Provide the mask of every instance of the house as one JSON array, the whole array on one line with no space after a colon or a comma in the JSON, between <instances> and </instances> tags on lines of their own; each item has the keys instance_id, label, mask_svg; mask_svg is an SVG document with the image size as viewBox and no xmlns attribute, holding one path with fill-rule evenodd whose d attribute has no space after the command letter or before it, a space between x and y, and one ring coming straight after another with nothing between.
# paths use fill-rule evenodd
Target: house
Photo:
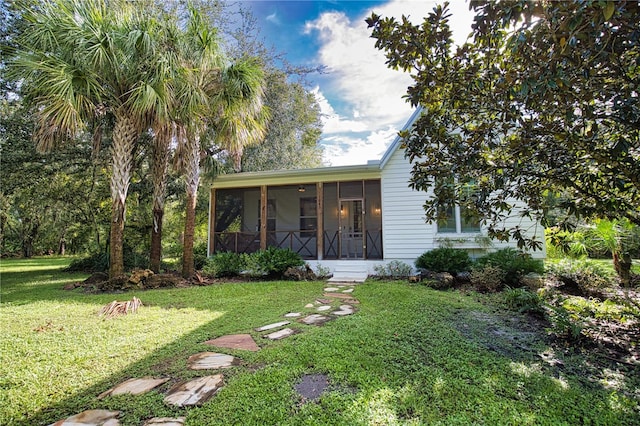
<instances>
[{"instance_id":1,"label":"house","mask_svg":"<svg viewBox=\"0 0 640 426\"><path fill-rule=\"evenodd\" d=\"M451 207L447 223L425 223L423 205L429 194L409 188L411 165L405 157L400 139L396 138L381 159L362 165L230 174L217 177L211 188L209 220L208 255L226 251L247 253L273 246L290 249L300 254L314 270L320 265L334 272L342 268L374 275L376 265L396 260L413 265L417 257L426 251L443 246L459 247L467 250L473 258L489 251L516 244L489 241L480 223L467 222L461 216L459 206ZM515 214L507 219L507 225L518 225L527 232L542 236L544 230L536 223ZM406 124L405 129L410 127L419 116L421 110L417 110ZM541 259L545 253L539 251L531 254Z\"/></svg>"}]
</instances>

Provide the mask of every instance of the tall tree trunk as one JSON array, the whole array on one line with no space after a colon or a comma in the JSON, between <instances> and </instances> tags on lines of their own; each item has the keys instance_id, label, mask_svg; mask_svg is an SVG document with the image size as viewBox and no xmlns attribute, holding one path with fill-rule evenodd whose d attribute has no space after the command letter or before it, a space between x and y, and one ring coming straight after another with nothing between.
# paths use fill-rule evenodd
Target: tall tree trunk
<instances>
[{"instance_id":1,"label":"tall tree trunk","mask_svg":"<svg viewBox=\"0 0 640 426\"><path fill-rule=\"evenodd\" d=\"M116 118L113 133L112 162L111 190L112 202L112 211L110 235L110 258L109 277L114 278L124 274L124 261L123 252L124 230L126 210L126 200L131 177L133 158L133 152L138 133L138 127L136 121L131 114L119 109L116 113Z\"/></svg>"},{"instance_id":2,"label":"tall tree trunk","mask_svg":"<svg viewBox=\"0 0 640 426\"><path fill-rule=\"evenodd\" d=\"M183 150L185 156L184 161L187 196L183 252L183 262L182 277L189 278L195 274L194 256L195 212L197 200L197 193L199 182L200 166L199 168L200 150L199 136L189 133L187 137L187 149Z\"/></svg>"},{"instance_id":3,"label":"tall tree trunk","mask_svg":"<svg viewBox=\"0 0 640 426\"><path fill-rule=\"evenodd\" d=\"M153 206L152 211L153 219L153 223L151 235L150 260L150 269L157 274L160 270L162 255L162 233L164 210L166 186L166 181L169 153L169 145L172 135L171 126L160 126L154 130L153 161L152 177L153 175Z\"/></svg>"}]
</instances>

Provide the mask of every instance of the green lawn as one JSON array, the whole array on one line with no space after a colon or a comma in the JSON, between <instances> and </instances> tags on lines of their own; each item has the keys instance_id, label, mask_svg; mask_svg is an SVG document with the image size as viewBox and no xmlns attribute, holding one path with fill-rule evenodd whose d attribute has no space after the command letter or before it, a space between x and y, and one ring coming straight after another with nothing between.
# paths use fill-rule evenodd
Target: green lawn
<instances>
[{"instance_id":1,"label":"green lawn","mask_svg":"<svg viewBox=\"0 0 640 426\"><path fill-rule=\"evenodd\" d=\"M555 353L565 364L552 366L540 357L551 350L542 338L497 348L483 337L483 320L503 311L496 299L457 292L442 292L404 282L368 282L357 287L353 295L360 301L356 315L336 319L320 327L292 324L303 332L278 342L265 341L253 328L278 321L289 311L305 311L304 306L322 296L323 282L275 282L241 283L115 294L92 295L62 289L64 284L84 278L58 271L69 259L1 260L0 423L7 425L46 425L91 407L122 410L122 425L140 425L151 416L185 416L190 425L328 425L515 424L524 425L570 424L640 425L638 381L617 380L615 374L603 370L601 378L584 372L569 354ZM172 378L160 391L179 380L204 374L186 370L187 356L212 349L200 342L229 333L251 333L263 349L258 352L220 350L241 358L241 365L224 371L225 387L201 408L176 409L163 405L161 391L139 396L119 396L98 400L95 396L127 378L148 376ZM306 373L327 374L332 386L318 401L304 403L293 388ZM136 295L145 305L137 313L105 321L97 315L101 307L113 300L129 300Z\"/></svg>"}]
</instances>

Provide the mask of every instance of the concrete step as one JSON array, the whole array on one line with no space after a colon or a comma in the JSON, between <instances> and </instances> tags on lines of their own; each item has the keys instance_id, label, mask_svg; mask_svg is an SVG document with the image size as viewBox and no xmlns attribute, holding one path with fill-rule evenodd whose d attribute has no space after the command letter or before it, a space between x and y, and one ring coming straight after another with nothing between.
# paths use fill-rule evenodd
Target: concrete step
<instances>
[{"instance_id":1,"label":"concrete step","mask_svg":"<svg viewBox=\"0 0 640 426\"><path fill-rule=\"evenodd\" d=\"M367 272L353 272L335 271L332 277L328 279L328 282L333 283L361 283L365 281L368 276Z\"/></svg>"}]
</instances>

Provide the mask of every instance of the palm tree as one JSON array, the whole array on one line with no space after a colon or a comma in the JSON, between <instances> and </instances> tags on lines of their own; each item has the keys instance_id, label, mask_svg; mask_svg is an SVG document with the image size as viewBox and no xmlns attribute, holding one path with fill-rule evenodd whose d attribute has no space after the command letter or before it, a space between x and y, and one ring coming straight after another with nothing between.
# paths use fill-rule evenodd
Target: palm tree
<instances>
[{"instance_id":1,"label":"palm tree","mask_svg":"<svg viewBox=\"0 0 640 426\"><path fill-rule=\"evenodd\" d=\"M170 152L170 144L174 134L174 130L175 126L170 122L156 122L152 127L153 139L151 164L153 184L153 193L152 197L153 201L152 213L153 219L150 250L150 269L157 274L160 270L162 254L162 233L167 180L166 181Z\"/></svg>"},{"instance_id":2,"label":"palm tree","mask_svg":"<svg viewBox=\"0 0 640 426\"><path fill-rule=\"evenodd\" d=\"M224 70L222 77L222 89L215 98L214 103L218 109L218 115L214 117L215 143L230 153L235 171L240 172L242 167L241 160L245 148L259 143L264 140L266 133L269 116L268 110L263 103L266 82L262 69L257 62L252 59L248 59L236 63Z\"/></svg>"},{"instance_id":3,"label":"palm tree","mask_svg":"<svg viewBox=\"0 0 640 426\"><path fill-rule=\"evenodd\" d=\"M192 7L181 52L182 58L181 76L179 80L176 98L180 102L176 118L176 138L178 145L174 158L176 166L183 172L186 185L186 202L182 276L188 278L194 275L194 253L195 213L200 175L200 162L206 151L202 147L208 143L222 143L230 152L241 155L243 144L254 143L263 137L266 119L262 102L264 80L261 68L253 61L243 61L231 66L226 66L224 58L218 48L218 41L213 30L204 20L199 12ZM205 136L212 133L216 136L211 140Z\"/></svg>"},{"instance_id":4,"label":"palm tree","mask_svg":"<svg viewBox=\"0 0 640 426\"><path fill-rule=\"evenodd\" d=\"M28 24L19 40L19 49L12 64L14 68L24 80L23 91L34 100L37 119L37 130L34 135L39 149L45 151L87 129L87 124L105 111L114 117L111 180L112 215L110 234L110 278L122 275L124 271L123 254L123 241L125 217L125 206L132 170L133 152L140 134L146 129L149 117L167 117L171 102L169 89L172 76L171 62L159 57L167 51L165 42L172 29L149 13L150 4L142 5L122 0L54 0L42 4L40 8L24 12Z\"/></svg>"}]
</instances>

